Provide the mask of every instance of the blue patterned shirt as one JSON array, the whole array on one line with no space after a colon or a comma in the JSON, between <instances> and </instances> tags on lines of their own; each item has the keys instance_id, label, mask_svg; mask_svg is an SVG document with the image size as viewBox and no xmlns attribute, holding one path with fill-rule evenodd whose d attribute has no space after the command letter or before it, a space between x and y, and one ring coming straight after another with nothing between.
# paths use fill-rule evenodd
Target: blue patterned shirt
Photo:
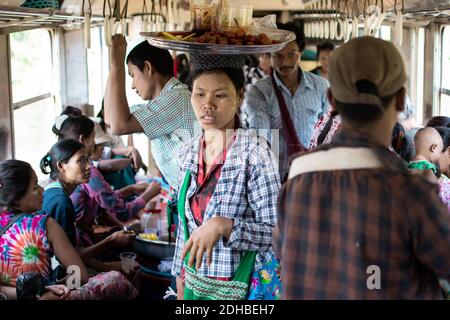
<instances>
[{"instance_id":1,"label":"blue patterned shirt","mask_svg":"<svg viewBox=\"0 0 450 320\"><path fill-rule=\"evenodd\" d=\"M281 113L276 95L270 77L266 77L250 86L243 105L243 111L247 113L249 126L250 128L259 129L265 129L264 132L258 132L271 142L275 154L279 153L279 163L280 177L283 178L287 174L289 166L283 129ZM301 78L300 84L296 92L293 96L285 85L281 81L274 72L275 79L285 100L299 139L304 147L308 147L310 143L313 133L315 124L326 111L330 108L327 97L327 91L329 84L325 78L315 75L309 72L299 70ZM277 128L279 131L269 131Z\"/></svg>"}]
</instances>

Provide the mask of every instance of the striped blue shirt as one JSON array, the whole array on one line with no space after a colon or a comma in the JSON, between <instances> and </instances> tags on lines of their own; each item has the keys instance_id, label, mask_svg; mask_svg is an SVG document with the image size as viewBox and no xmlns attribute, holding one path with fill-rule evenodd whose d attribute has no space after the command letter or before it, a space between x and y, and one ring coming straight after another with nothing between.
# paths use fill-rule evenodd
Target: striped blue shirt
<instances>
[{"instance_id":1,"label":"striped blue shirt","mask_svg":"<svg viewBox=\"0 0 450 320\"><path fill-rule=\"evenodd\" d=\"M259 129L259 133L269 140L272 145L272 149L276 155L278 151L280 177L283 178L287 174L289 166L283 129L281 113L276 95L270 77L265 77L254 84L250 86L243 105L243 111L247 113L249 126L250 128ZM327 98L327 91L329 84L325 78L315 75L309 72L305 72L300 69L301 77L300 85L293 96L288 89L274 72L275 80L281 91L285 100L299 139L303 146L308 147L310 143L313 133L315 124L320 118L330 107Z\"/></svg>"}]
</instances>

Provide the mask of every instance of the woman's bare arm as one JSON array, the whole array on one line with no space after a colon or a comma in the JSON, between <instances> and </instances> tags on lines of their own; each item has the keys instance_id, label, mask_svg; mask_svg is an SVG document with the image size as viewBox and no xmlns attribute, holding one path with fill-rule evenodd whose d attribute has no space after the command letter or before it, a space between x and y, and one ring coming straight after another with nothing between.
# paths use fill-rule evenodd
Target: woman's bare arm
<instances>
[{"instance_id":1,"label":"woman's bare arm","mask_svg":"<svg viewBox=\"0 0 450 320\"><path fill-rule=\"evenodd\" d=\"M46 222L47 232L47 236L55 252L55 255L65 268L72 266L78 266L80 273L81 279L81 285L87 282L89 278L86 268L80 256L74 247L73 247L64 231L60 226L54 219L49 217Z\"/></svg>"}]
</instances>

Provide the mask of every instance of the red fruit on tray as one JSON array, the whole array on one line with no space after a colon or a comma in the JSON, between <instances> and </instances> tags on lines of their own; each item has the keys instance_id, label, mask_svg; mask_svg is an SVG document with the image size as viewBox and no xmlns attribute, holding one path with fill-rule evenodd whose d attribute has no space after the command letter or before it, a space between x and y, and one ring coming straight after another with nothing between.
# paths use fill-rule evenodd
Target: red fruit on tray
<instances>
[{"instance_id":1,"label":"red fruit on tray","mask_svg":"<svg viewBox=\"0 0 450 320\"><path fill-rule=\"evenodd\" d=\"M246 35L244 38L245 41L248 42L254 42L256 41L256 37L253 35Z\"/></svg>"},{"instance_id":2,"label":"red fruit on tray","mask_svg":"<svg viewBox=\"0 0 450 320\"><path fill-rule=\"evenodd\" d=\"M241 39L237 39L233 38L234 39L229 39L229 44L232 45L242 45L242 41Z\"/></svg>"},{"instance_id":3,"label":"red fruit on tray","mask_svg":"<svg viewBox=\"0 0 450 320\"><path fill-rule=\"evenodd\" d=\"M236 31L236 37L239 38L243 38L245 35L245 30L240 29Z\"/></svg>"},{"instance_id":4,"label":"red fruit on tray","mask_svg":"<svg viewBox=\"0 0 450 320\"><path fill-rule=\"evenodd\" d=\"M262 40L265 39L269 39L268 35L264 33L260 33L258 36L258 38Z\"/></svg>"},{"instance_id":5,"label":"red fruit on tray","mask_svg":"<svg viewBox=\"0 0 450 320\"><path fill-rule=\"evenodd\" d=\"M235 38L236 38L236 32L231 31L227 31L226 33L225 31L225 36L230 39Z\"/></svg>"}]
</instances>

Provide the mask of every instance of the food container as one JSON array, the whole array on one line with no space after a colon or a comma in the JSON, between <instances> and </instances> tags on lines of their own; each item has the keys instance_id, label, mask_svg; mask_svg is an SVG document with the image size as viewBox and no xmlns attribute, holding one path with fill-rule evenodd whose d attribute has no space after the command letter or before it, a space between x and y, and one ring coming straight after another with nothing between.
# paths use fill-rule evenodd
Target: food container
<instances>
[{"instance_id":1,"label":"food container","mask_svg":"<svg viewBox=\"0 0 450 320\"><path fill-rule=\"evenodd\" d=\"M253 12L253 6L251 5L230 4L223 6L220 12L219 21L219 29L225 31L232 31L241 28L246 29L251 26L252 22Z\"/></svg>"},{"instance_id":2,"label":"food container","mask_svg":"<svg viewBox=\"0 0 450 320\"><path fill-rule=\"evenodd\" d=\"M257 54L275 52L283 49L290 42L296 39L295 33L285 30L261 28L260 27L259 32L264 33L271 39L275 40L278 42L268 45L230 45L232 44L227 45L208 43L200 43L185 41L181 39L192 36L193 32L182 32L176 31L170 32L172 35L181 37L178 40L165 38L161 32L153 32L149 33L145 32L140 33L143 37L147 38L151 45L164 49L173 50L181 52L195 52L213 54L227 54L231 55L236 54Z\"/></svg>"},{"instance_id":3,"label":"food container","mask_svg":"<svg viewBox=\"0 0 450 320\"><path fill-rule=\"evenodd\" d=\"M191 20L191 29L198 31L205 31L216 30L218 25L219 9L222 1L208 0L190 0Z\"/></svg>"},{"instance_id":4,"label":"food container","mask_svg":"<svg viewBox=\"0 0 450 320\"><path fill-rule=\"evenodd\" d=\"M149 240L143 239L138 236L133 239L131 244L133 251L140 255L143 255L149 257L161 259L171 256L173 257L175 253L175 242L170 243L166 241L153 240Z\"/></svg>"},{"instance_id":5,"label":"food container","mask_svg":"<svg viewBox=\"0 0 450 320\"><path fill-rule=\"evenodd\" d=\"M132 230L138 235L132 239L131 246L133 251L139 255L143 255L149 257L160 259L164 259L169 257L173 257L175 253L175 244L174 240L170 243L167 241L154 240L150 240L139 237L139 233L143 232L141 229L140 223L127 226L123 228L128 231Z\"/></svg>"}]
</instances>

